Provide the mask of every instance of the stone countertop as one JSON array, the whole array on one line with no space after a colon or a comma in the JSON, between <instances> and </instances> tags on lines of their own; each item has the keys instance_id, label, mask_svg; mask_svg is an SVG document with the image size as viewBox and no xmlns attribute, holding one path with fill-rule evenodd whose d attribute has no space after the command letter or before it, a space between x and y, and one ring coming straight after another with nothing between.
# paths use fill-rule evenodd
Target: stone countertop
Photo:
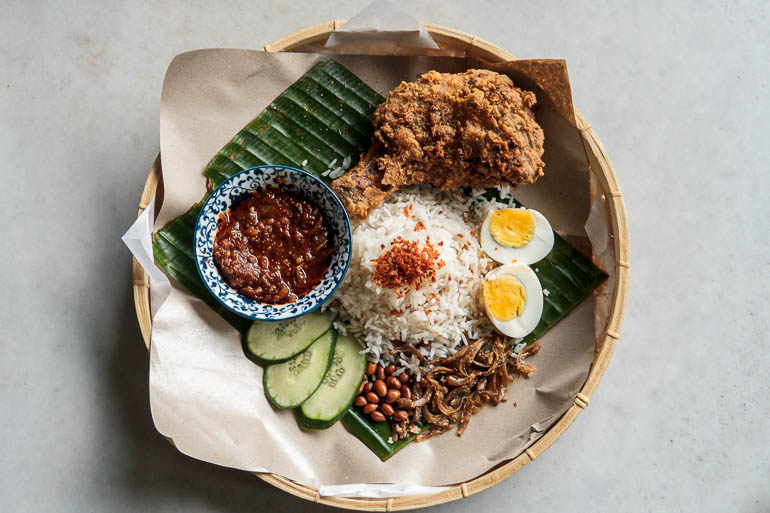
<instances>
[{"instance_id":1,"label":"stone countertop","mask_svg":"<svg viewBox=\"0 0 770 513\"><path fill-rule=\"evenodd\" d=\"M522 57L566 58L571 73L575 103L597 131L613 160L629 214L633 264L629 310L615 356L588 409L548 451L512 477L487 491L430 511L693 511L770 511L770 393L769 297L770 287L770 175L767 162L770 110L770 17L766 3L704 4L700 2L491 2L484 4L396 1L416 17L476 34ZM182 456L154 430L149 410L147 357L137 325L131 292L130 255L118 238L133 220L144 179L158 151L158 104L164 71L175 54L203 47L259 47L303 26L354 15L361 5L355 1L227 2L214 11L208 4L81 1L31 2L5 1L0 27L0 171L3 181L0 293L0 502L4 511L219 511L223 512L325 510L269 486L245 472L216 467Z\"/></svg>"}]
</instances>

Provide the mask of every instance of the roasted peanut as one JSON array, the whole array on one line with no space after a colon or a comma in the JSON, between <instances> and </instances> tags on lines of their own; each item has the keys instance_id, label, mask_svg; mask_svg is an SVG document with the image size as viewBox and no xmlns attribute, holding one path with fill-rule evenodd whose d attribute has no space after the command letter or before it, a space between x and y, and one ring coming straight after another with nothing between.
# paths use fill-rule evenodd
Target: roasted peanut
<instances>
[{"instance_id":1,"label":"roasted peanut","mask_svg":"<svg viewBox=\"0 0 770 513\"><path fill-rule=\"evenodd\" d=\"M374 404L376 404L380 402L380 398L377 394L373 392L370 392L365 395L367 402Z\"/></svg>"},{"instance_id":2,"label":"roasted peanut","mask_svg":"<svg viewBox=\"0 0 770 513\"><path fill-rule=\"evenodd\" d=\"M395 412L394 408L389 404L388 405L387 403L380 406L380 410L387 416L392 416Z\"/></svg>"},{"instance_id":3,"label":"roasted peanut","mask_svg":"<svg viewBox=\"0 0 770 513\"><path fill-rule=\"evenodd\" d=\"M358 390L357 394L359 395L363 393L366 382L367 381L362 381L362 382Z\"/></svg>"},{"instance_id":4,"label":"roasted peanut","mask_svg":"<svg viewBox=\"0 0 770 513\"><path fill-rule=\"evenodd\" d=\"M375 374L377 379L382 380L386 379L385 378L385 372L382 366L378 364L376 370Z\"/></svg>"},{"instance_id":5,"label":"roasted peanut","mask_svg":"<svg viewBox=\"0 0 770 513\"><path fill-rule=\"evenodd\" d=\"M387 403L392 403L396 401L400 398L401 395L399 390L397 389L390 389L387 393L384 400Z\"/></svg>"},{"instance_id":6,"label":"roasted peanut","mask_svg":"<svg viewBox=\"0 0 770 513\"><path fill-rule=\"evenodd\" d=\"M381 422L385 422L386 418L385 417L380 411L374 411L370 414L370 418L374 421L379 423Z\"/></svg>"},{"instance_id":7,"label":"roasted peanut","mask_svg":"<svg viewBox=\"0 0 770 513\"><path fill-rule=\"evenodd\" d=\"M401 383L406 383L409 381L409 377L407 373L405 371L397 376Z\"/></svg>"},{"instance_id":8,"label":"roasted peanut","mask_svg":"<svg viewBox=\"0 0 770 513\"><path fill-rule=\"evenodd\" d=\"M363 409L364 414L371 414L371 413L376 411L378 407L377 406L376 404L367 404Z\"/></svg>"},{"instance_id":9,"label":"roasted peanut","mask_svg":"<svg viewBox=\"0 0 770 513\"><path fill-rule=\"evenodd\" d=\"M393 376L389 376L386 380L386 385L387 383L388 388L394 389L398 389L401 387L401 383L399 379Z\"/></svg>"},{"instance_id":10,"label":"roasted peanut","mask_svg":"<svg viewBox=\"0 0 770 513\"><path fill-rule=\"evenodd\" d=\"M397 422L401 422L405 421L408 417L407 411L403 410L396 410L393 416L393 420Z\"/></svg>"},{"instance_id":11,"label":"roasted peanut","mask_svg":"<svg viewBox=\"0 0 770 513\"><path fill-rule=\"evenodd\" d=\"M373 386L373 382L366 382L364 386L364 393L367 393L372 391Z\"/></svg>"},{"instance_id":12,"label":"roasted peanut","mask_svg":"<svg viewBox=\"0 0 770 513\"><path fill-rule=\"evenodd\" d=\"M374 374L375 373L377 368L377 364L374 362L368 362L366 369L366 375L370 376Z\"/></svg>"},{"instance_id":13,"label":"roasted peanut","mask_svg":"<svg viewBox=\"0 0 770 513\"><path fill-rule=\"evenodd\" d=\"M406 399L411 399L412 395L411 390L407 385L402 385L400 388L400 392L402 397Z\"/></svg>"},{"instance_id":14,"label":"roasted peanut","mask_svg":"<svg viewBox=\"0 0 770 513\"><path fill-rule=\"evenodd\" d=\"M387 393L388 389L384 381L380 379L378 379L378 380L374 382L373 389L376 394L381 397L384 397Z\"/></svg>"},{"instance_id":15,"label":"roasted peanut","mask_svg":"<svg viewBox=\"0 0 770 513\"><path fill-rule=\"evenodd\" d=\"M359 395L355 400L355 405L361 407L366 406L367 402L366 398L362 396Z\"/></svg>"},{"instance_id":16,"label":"roasted peanut","mask_svg":"<svg viewBox=\"0 0 770 513\"><path fill-rule=\"evenodd\" d=\"M396 369L395 365L393 364L389 364L384 370L386 375L391 375Z\"/></svg>"}]
</instances>

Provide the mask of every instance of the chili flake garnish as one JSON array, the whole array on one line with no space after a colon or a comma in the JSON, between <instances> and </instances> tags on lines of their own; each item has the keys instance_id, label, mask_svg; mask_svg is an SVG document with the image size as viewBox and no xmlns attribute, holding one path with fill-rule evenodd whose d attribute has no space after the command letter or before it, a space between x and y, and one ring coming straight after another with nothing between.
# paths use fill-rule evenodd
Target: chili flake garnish
<instances>
[{"instance_id":1,"label":"chili flake garnish","mask_svg":"<svg viewBox=\"0 0 770 513\"><path fill-rule=\"evenodd\" d=\"M419 221L415 224L414 231L418 231L425 230L426 228L426 227L422 221Z\"/></svg>"},{"instance_id":2,"label":"chili flake garnish","mask_svg":"<svg viewBox=\"0 0 770 513\"><path fill-rule=\"evenodd\" d=\"M428 239L423 246L414 241L408 241L399 236L391 242L391 247L376 259L375 271L371 279L378 285L385 288L396 289L403 287L413 287L419 290L422 280L428 278L435 279L435 275L437 264L444 264L441 261L437 262L438 253Z\"/></svg>"}]
</instances>

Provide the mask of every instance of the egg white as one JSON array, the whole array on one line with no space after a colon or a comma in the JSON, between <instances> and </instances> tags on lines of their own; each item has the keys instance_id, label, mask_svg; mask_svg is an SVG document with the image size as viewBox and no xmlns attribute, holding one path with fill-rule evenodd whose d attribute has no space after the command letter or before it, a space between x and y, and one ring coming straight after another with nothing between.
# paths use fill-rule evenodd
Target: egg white
<instances>
[{"instance_id":1,"label":"egg white","mask_svg":"<svg viewBox=\"0 0 770 513\"><path fill-rule=\"evenodd\" d=\"M532 332L540 321L543 309L543 296L541 284L535 273L528 265L518 264L506 264L498 267L487 273L483 280L487 281L498 278L506 274L511 275L518 279L526 290L527 299L521 315L510 320L504 321L494 318L488 304L484 302L488 317L497 330L506 335L513 338L521 338Z\"/></svg>"},{"instance_id":2,"label":"egg white","mask_svg":"<svg viewBox=\"0 0 770 513\"><path fill-rule=\"evenodd\" d=\"M535 230L532 240L526 245L520 248L501 246L492 236L489 228L491 217L495 210L490 211L483 222L480 232L480 244L483 250L494 260L503 264L515 263L529 265L535 263L549 254L554 244L554 234L549 222L540 212L532 209L525 209L533 214L535 222Z\"/></svg>"}]
</instances>

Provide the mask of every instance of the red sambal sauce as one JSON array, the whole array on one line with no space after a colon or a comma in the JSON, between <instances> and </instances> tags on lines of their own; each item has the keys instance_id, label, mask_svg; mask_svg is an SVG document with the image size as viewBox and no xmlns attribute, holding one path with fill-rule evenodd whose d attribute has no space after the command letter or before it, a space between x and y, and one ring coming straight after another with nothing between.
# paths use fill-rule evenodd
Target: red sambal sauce
<instances>
[{"instance_id":1,"label":"red sambal sauce","mask_svg":"<svg viewBox=\"0 0 770 513\"><path fill-rule=\"evenodd\" d=\"M220 216L220 223L213 246L213 258L224 280L242 295L262 303L281 304L294 302L320 282L330 265L334 249L333 241L327 220L318 206L300 194L280 188L272 188L254 192L235 203L227 213Z\"/></svg>"}]
</instances>

